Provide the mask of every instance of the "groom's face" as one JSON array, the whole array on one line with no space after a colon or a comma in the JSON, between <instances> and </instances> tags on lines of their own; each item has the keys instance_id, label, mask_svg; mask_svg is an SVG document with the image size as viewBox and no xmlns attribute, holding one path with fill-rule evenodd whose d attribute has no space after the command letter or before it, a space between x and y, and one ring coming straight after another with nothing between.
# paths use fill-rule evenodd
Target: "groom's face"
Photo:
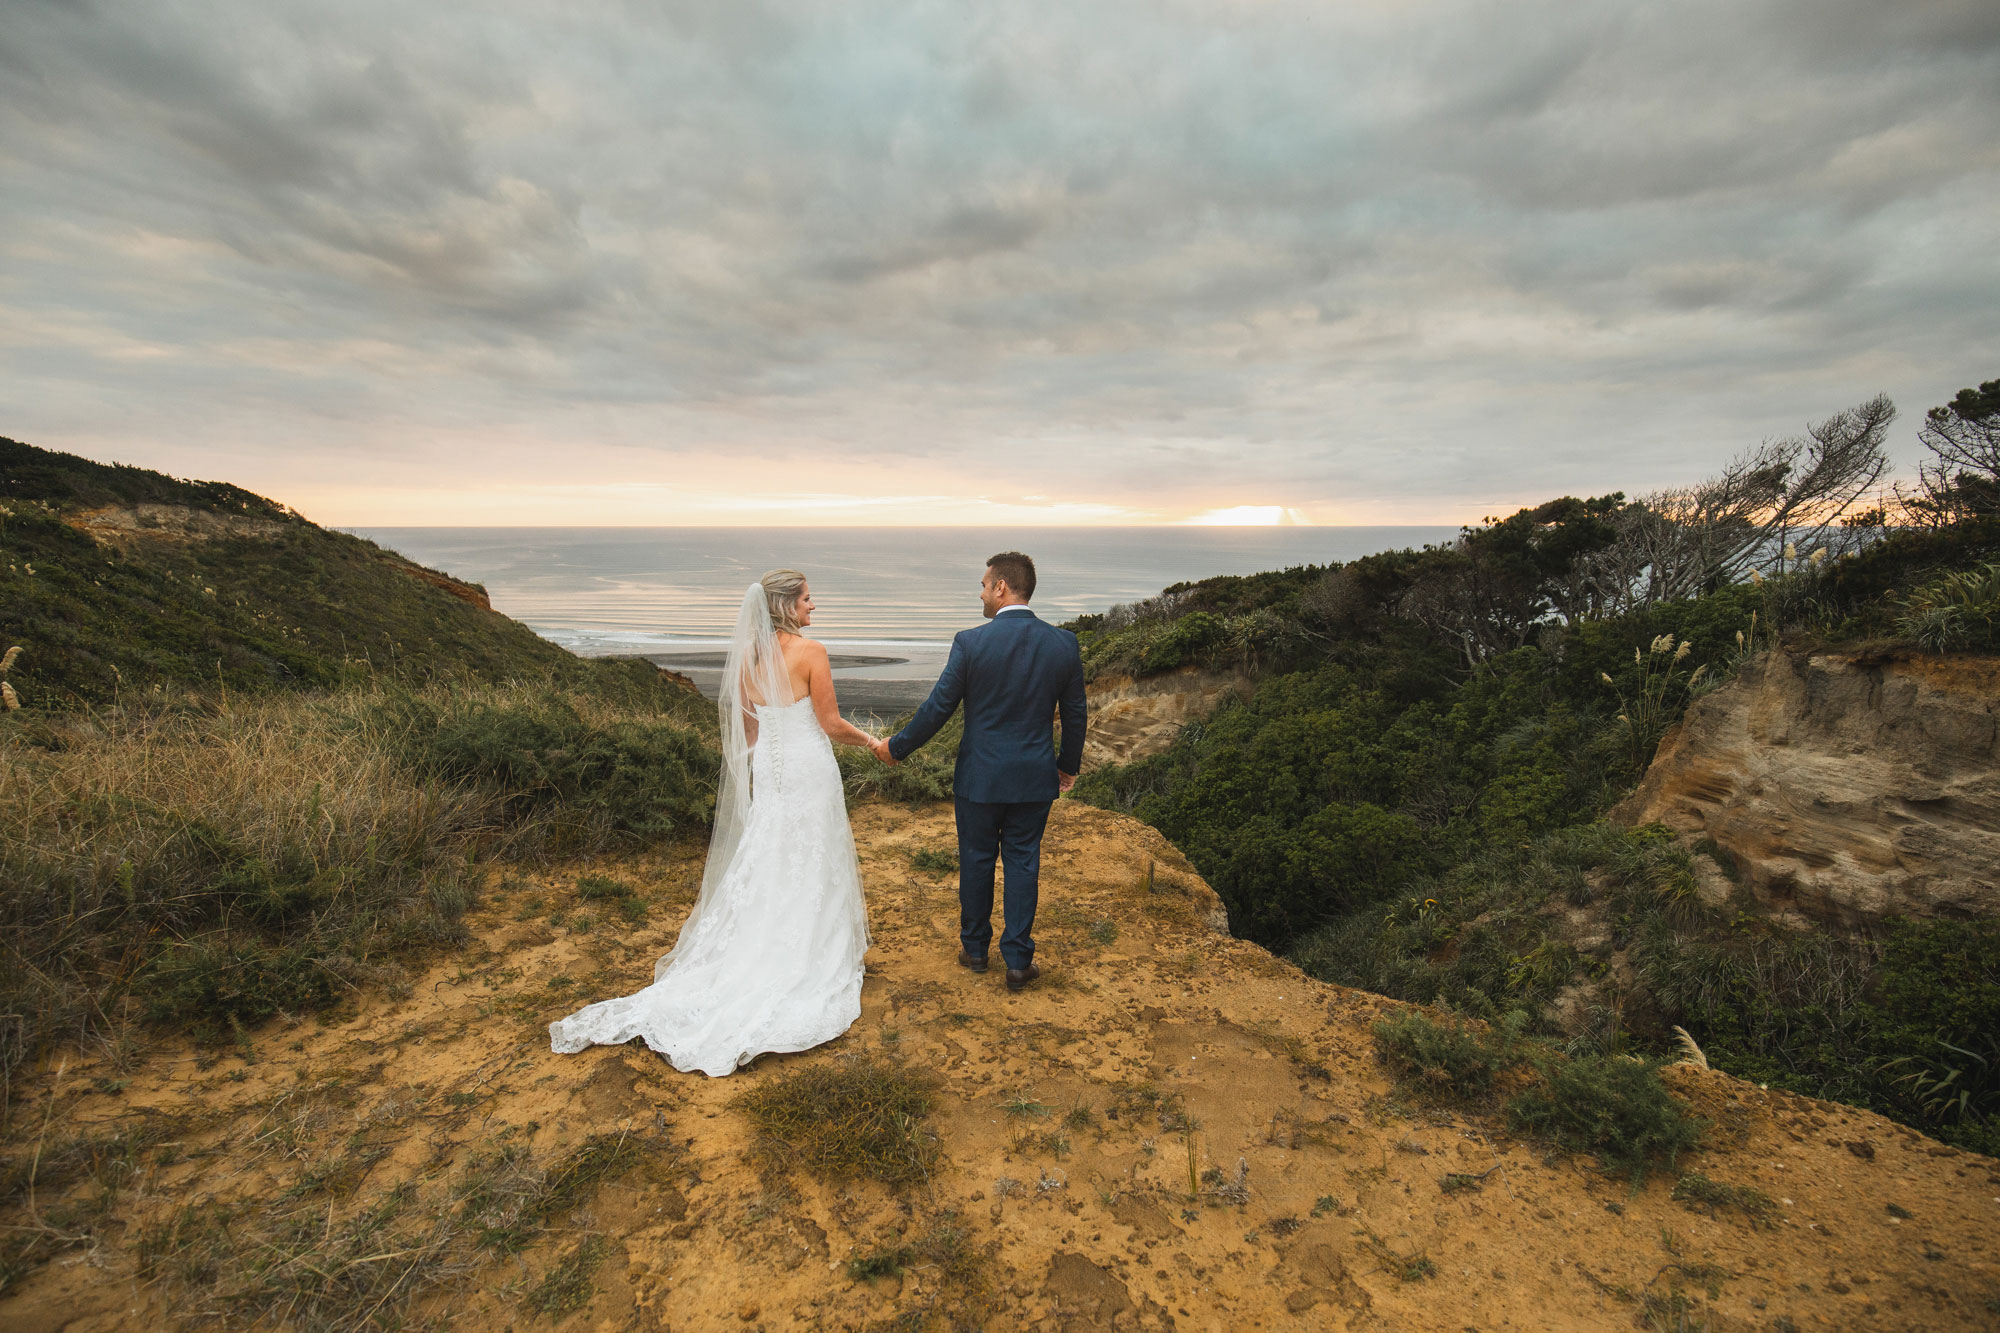
<instances>
[{"instance_id":1,"label":"groom's face","mask_svg":"<svg viewBox=\"0 0 2000 1333\"><path fill-rule=\"evenodd\" d=\"M993 618L1007 595L1007 586L1004 581L996 579L992 569L988 568L981 580L980 593L984 618Z\"/></svg>"}]
</instances>

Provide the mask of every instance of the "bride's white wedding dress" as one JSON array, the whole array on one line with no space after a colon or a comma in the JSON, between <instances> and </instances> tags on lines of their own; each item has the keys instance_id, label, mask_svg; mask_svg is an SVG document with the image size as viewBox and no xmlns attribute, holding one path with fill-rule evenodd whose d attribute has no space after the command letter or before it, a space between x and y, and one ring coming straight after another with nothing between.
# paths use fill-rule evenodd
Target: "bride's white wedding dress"
<instances>
[{"instance_id":1,"label":"bride's white wedding dress","mask_svg":"<svg viewBox=\"0 0 2000 1333\"><path fill-rule=\"evenodd\" d=\"M758 677L760 653L776 653L758 584L752 585L738 639L724 672L724 779L703 890L672 951L658 962L653 983L634 994L591 1005L549 1026L553 1050L564 1053L641 1038L680 1070L725 1076L762 1053L800 1051L839 1036L858 1018L869 929L837 761L808 696L791 703L745 704L727 684ZM767 671L768 688L752 691L768 699L789 696L789 684Z\"/></svg>"}]
</instances>

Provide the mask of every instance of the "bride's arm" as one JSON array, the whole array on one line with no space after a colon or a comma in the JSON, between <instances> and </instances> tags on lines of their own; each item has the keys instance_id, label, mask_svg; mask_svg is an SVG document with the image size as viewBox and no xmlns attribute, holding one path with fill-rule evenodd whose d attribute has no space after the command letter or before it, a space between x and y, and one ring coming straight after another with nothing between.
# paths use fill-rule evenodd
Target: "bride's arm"
<instances>
[{"instance_id":1,"label":"bride's arm","mask_svg":"<svg viewBox=\"0 0 2000 1333\"><path fill-rule=\"evenodd\" d=\"M808 687L817 719L832 743L872 748L875 739L840 716L831 675L830 661L825 646L808 639L806 651L809 659Z\"/></svg>"}]
</instances>

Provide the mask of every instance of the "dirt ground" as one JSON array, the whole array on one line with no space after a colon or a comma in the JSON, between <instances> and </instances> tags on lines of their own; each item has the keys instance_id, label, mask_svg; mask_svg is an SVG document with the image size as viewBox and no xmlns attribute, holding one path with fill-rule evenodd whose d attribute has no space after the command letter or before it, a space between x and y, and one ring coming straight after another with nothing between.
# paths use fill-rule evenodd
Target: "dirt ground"
<instances>
[{"instance_id":1,"label":"dirt ground","mask_svg":"<svg viewBox=\"0 0 2000 1333\"><path fill-rule=\"evenodd\" d=\"M2000 1163L1944 1146L1875 1116L1681 1065L1669 1078L1712 1127L1708 1146L1679 1167L1777 1200L1773 1219L1673 1201L1674 1172L1639 1189L1503 1133L1499 1124L1403 1105L1372 1059L1368 1027L1391 1003L1313 981L1255 946L1216 933L1214 895L1158 834L1123 817L1064 801L1051 824L1038 935L1046 977L1022 995L957 967L954 878L915 867L912 853L953 846L949 806L866 805L854 819L874 934L861 1020L840 1040L807 1054L767 1057L727 1080L680 1074L639 1046L551 1054L545 1025L585 1001L638 988L673 937L699 880L700 848L496 876L472 918L475 944L424 973L370 987L330 1021L275 1022L220 1050L172 1044L63 1053L16 1086L8 1171L48 1170L0 1219L39 1243L0 1299L0 1326L12 1333L248 1325L229 1293L303 1259L267 1259L270 1218L306 1216L304 1244L333 1236L371 1209L437 1207L468 1171L504 1151L550 1160L596 1136L629 1132L656 1148L639 1167L609 1177L522 1245L461 1250L424 1274L408 1323L464 1329L847 1329L946 1326L948 1274L920 1260L872 1281L850 1276L849 1259L919 1239L943 1217L961 1230L984 1294L965 1324L993 1329L1769 1330L1940 1330L2000 1328ZM759 1171L741 1093L860 1050L937 1073L940 1168L910 1191ZM586 874L628 881L651 908L636 928L575 891ZM565 1273L576 1274L567 1314L537 1313ZM229 1243L193 1244L202 1217ZM348 1255L343 1272L396 1256Z\"/></svg>"}]
</instances>

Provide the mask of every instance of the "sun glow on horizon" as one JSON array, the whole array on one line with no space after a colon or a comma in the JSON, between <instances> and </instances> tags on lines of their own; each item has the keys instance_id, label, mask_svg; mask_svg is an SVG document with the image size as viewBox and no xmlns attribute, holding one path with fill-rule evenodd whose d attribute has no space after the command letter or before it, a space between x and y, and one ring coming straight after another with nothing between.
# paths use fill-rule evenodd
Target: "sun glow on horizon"
<instances>
[{"instance_id":1,"label":"sun glow on horizon","mask_svg":"<svg viewBox=\"0 0 2000 1333\"><path fill-rule=\"evenodd\" d=\"M1243 505L1206 511L1184 520L1185 525L1204 526L1312 526L1312 520L1299 509L1281 506Z\"/></svg>"}]
</instances>

